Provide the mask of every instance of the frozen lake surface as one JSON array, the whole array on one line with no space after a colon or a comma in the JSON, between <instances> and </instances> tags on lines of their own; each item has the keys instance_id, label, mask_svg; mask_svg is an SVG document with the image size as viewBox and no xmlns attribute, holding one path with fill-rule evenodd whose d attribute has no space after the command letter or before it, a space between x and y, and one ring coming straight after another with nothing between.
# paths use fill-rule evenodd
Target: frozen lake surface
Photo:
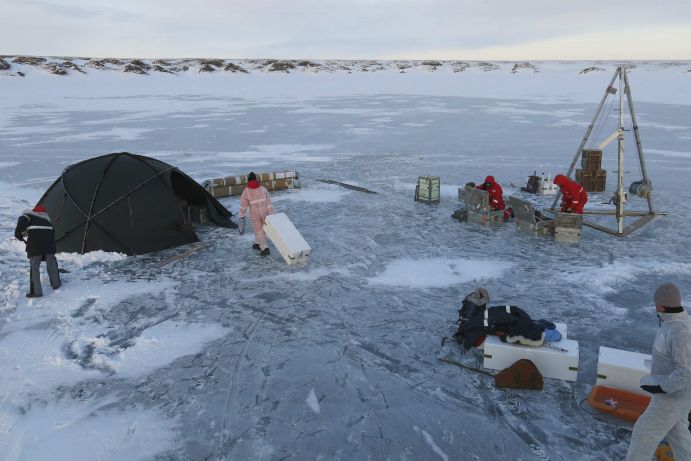
<instances>
[{"instance_id":1,"label":"frozen lake surface","mask_svg":"<svg viewBox=\"0 0 691 461\"><path fill-rule=\"evenodd\" d=\"M39 77L0 82L0 225L0 458L8 460L252 460L325 459L609 460L623 458L630 436L627 424L596 419L578 407L593 385L599 345L649 353L657 324L651 297L657 284L672 279L687 297L691 291L691 189L691 106L689 74L672 78L643 69L630 75L640 123L657 209L672 212L622 241L586 228L580 245L570 245L518 234L513 223L492 230L453 221L458 187L494 174L508 195L517 194L530 173L566 171L611 74L570 78L568 94L584 94L570 99L558 91L559 73L520 80L520 91L511 97L512 75L491 78L500 87L480 92L477 81L466 91L449 77L415 76L404 86L397 76L358 77L351 88L348 75L251 76L234 78L188 77L139 80L130 76ZM148 155L177 166L198 180L253 171L299 170L303 189L272 194L277 210L288 214L314 250L306 264L288 267L276 251L262 259L251 248L252 236L222 229L199 229L203 249L174 264L159 268L161 262L186 248L130 258L115 254L59 255L65 284L54 294L44 281L45 297L27 301L28 266L23 247L12 235L17 216L38 199L66 166L92 156L119 151ZM480 285L489 288L493 303L517 304L535 317L568 323L569 338L580 340L580 379L574 384L547 379L542 392L496 390L491 379L436 360L448 355L473 363L455 344L440 347L441 338L453 334L461 297ZM413 202L414 185L419 175L440 175L443 201L437 206ZM614 184L614 146L605 152L609 194L592 194L589 206L605 209ZM322 178L357 184L379 193L367 194L317 182ZM639 179L636 163L625 170L630 181ZM238 198L220 200L237 214ZM664 96L655 101L655 86L662 82ZM644 208L641 199L632 199L632 207Z\"/></svg>"}]
</instances>

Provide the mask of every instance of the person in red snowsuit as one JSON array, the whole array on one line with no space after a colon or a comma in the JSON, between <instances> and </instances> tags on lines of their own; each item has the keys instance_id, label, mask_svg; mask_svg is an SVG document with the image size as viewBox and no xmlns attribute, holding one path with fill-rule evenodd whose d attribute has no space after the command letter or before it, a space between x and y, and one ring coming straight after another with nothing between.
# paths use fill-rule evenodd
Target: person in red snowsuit
<instances>
[{"instance_id":1,"label":"person in red snowsuit","mask_svg":"<svg viewBox=\"0 0 691 461\"><path fill-rule=\"evenodd\" d=\"M475 189L487 191L489 196L489 205L492 211L504 211L504 220L508 220L513 217L513 210L505 207L505 203L503 197L503 191L500 185L495 180L493 176L489 175L485 179L484 183L476 187Z\"/></svg>"},{"instance_id":2,"label":"person in red snowsuit","mask_svg":"<svg viewBox=\"0 0 691 461\"><path fill-rule=\"evenodd\" d=\"M567 178L566 176L560 174L554 177L554 183L560 187L560 191L562 195L561 211L570 213L583 214L584 207L588 200L588 194L580 184Z\"/></svg>"},{"instance_id":3,"label":"person in red snowsuit","mask_svg":"<svg viewBox=\"0 0 691 461\"><path fill-rule=\"evenodd\" d=\"M251 221L255 237L254 249L259 250L261 255L266 257L270 252L267 242L265 233L263 229L267 215L274 214L274 209L267 189L257 181L255 173L251 172L248 176L248 181L246 189L242 193L240 201L240 221L239 228L240 234L243 234L245 229L245 220L247 209L249 208Z\"/></svg>"},{"instance_id":4,"label":"person in red snowsuit","mask_svg":"<svg viewBox=\"0 0 691 461\"><path fill-rule=\"evenodd\" d=\"M490 208L494 211L501 210L505 210L505 205L503 197L503 191L500 185L495 181L494 177L490 175L486 177L484 183L476 187L476 189L481 190L487 191L489 196L489 204Z\"/></svg>"}]
</instances>

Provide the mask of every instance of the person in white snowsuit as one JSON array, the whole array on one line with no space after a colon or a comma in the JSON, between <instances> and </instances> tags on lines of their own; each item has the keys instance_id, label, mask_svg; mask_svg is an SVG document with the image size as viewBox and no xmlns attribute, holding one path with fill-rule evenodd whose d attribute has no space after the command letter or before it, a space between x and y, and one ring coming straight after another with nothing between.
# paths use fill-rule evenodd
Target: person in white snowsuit
<instances>
[{"instance_id":1,"label":"person in white snowsuit","mask_svg":"<svg viewBox=\"0 0 691 461\"><path fill-rule=\"evenodd\" d=\"M656 290L654 297L660 325L653 344L651 374L641 378L641 388L653 394L650 404L635 424L626 461L650 461L659 443L666 438L673 450L674 459L678 461L691 461L691 434L688 428L688 414L691 407L691 319L681 306L681 296L677 287L671 283L665 283Z\"/></svg>"},{"instance_id":2,"label":"person in white snowsuit","mask_svg":"<svg viewBox=\"0 0 691 461\"><path fill-rule=\"evenodd\" d=\"M269 195L268 190L257 181L255 173L251 172L248 176L248 181L246 189L242 193L240 201L240 217L239 232L243 235L245 228L245 216L248 207L250 211L250 217L255 237L255 241L253 248L259 250L261 255L265 256L270 253L263 227L267 215L275 213Z\"/></svg>"}]
</instances>

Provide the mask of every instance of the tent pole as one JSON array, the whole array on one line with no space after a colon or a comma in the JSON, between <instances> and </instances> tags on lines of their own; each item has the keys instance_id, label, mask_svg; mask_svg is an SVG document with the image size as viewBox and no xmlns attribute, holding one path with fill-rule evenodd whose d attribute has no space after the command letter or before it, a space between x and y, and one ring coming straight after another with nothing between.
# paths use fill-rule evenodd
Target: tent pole
<instances>
[{"instance_id":1,"label":"tent pole","mask_svg":"<svg viewBox=\"0 0 691 461\"><path fill-rule=\"evenodd\" d=\"M122 155L121 153L112 157L106 166L102 171L98 181L94 190L92 198L87 216L86 226L85 227L82 245L81 254L85 253L87 238L91 221L91 216L95 202L97 196L100 189L101 184L106 173L117 158L118 158Z\"/></svg>"},{"instance_id":2,"label":"tent pole","mask_svg":"<svg viewBox=\"0 0 691 461\"><path fill-rule=\"evenodd\" d=\"M167 169L160 172L156 175L148 179L137 186L133 188L123 195L119 197L112 202L108 205L94 214L92 218L98 215L107 210L122 200L126 198L131 194L150 182L154 180L169 171L175 169L175 167L171 167Z\"/></svg>"}]
</instances>

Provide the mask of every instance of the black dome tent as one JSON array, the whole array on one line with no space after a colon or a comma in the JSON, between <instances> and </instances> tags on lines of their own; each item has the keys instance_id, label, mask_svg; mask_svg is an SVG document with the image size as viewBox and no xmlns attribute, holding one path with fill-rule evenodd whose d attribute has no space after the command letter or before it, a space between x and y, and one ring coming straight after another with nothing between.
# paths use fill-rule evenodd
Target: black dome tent
<instances>
[{"instance_id":1,"label":"black dome tent","mask_svg":"<svg viewBox=\"0 0 691 461\"><path fill-rule=\"evenodd\" d=\"M97 250L121 252L130 255L143 254L193 242L198 240L192 226L192 221L208 222L225 227L237 227L230 219L231 213L196 182L177 168L153 158L122 152L91 158L67 167L38 202L45 206L54 225L57 250L61 252L73 252L84 253Z\"/></svg>"}]
</instances>

